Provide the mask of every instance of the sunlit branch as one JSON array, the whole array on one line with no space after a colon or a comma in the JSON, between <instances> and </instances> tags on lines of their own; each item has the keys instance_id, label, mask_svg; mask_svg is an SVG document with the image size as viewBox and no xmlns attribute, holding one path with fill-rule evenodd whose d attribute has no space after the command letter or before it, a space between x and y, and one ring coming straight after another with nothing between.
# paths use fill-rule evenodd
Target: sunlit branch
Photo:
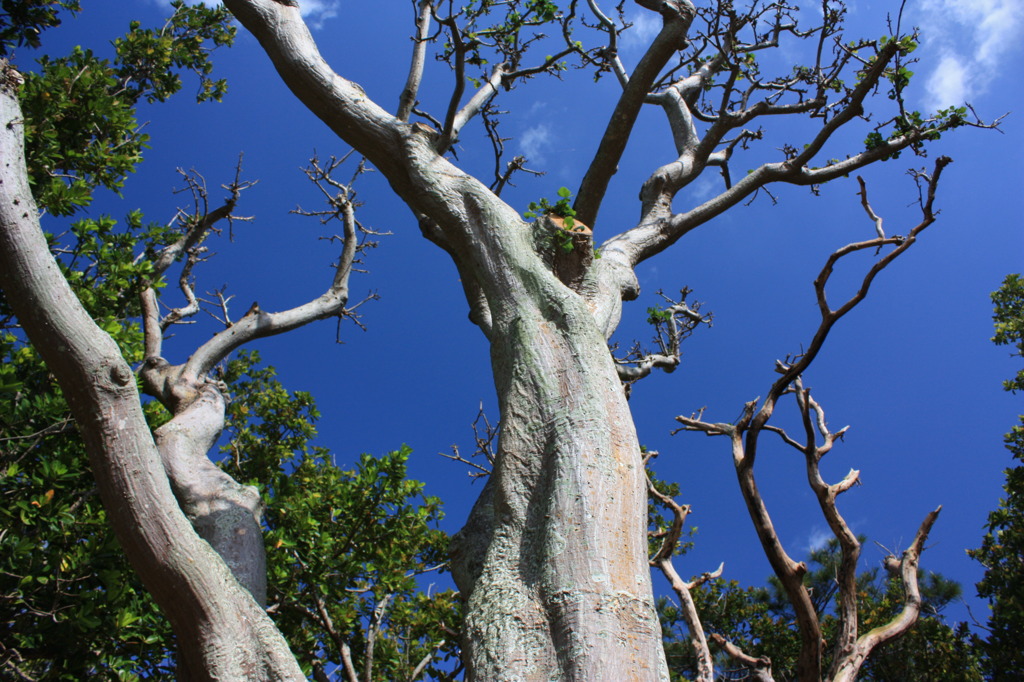
<instances>
[{"instance_id":1,"label":"sunlit branch","mask_svg":"<svg viewBox=\"0 0 1024 682\"><path fill-rule=\"evenodd\" d=\"M680 603L680 612L687 625L691 644L697 659L697 681L702 682L714 682L714 665L705 634L691 591L699 585L720 576L724 568L724 564L720 565L716 571L707 573L691 582L682 580L675 568L672 559L677 549L686 518L690 512L690 506L678 504L672 497L660 492L648 476L647 487L649 496L668 509L672 514L671 527L663 534L661 545L656 553L648 560L651 566L660 570L670 584ZM648 453L648 459L658 453Z\"/></svg>"},{"instance_id":2,"label":"sunlit branch","mask_svg":"<svg viewBox=\"0 0 1024 682\"><path fill-rule=\"evenodd\" d=\"M712 633L710 637L716 644L722 648L729 657L749 670L750 674L749 678L755 682L773 682L774 679L771 672L771 659L765 656L755 658L747 654L740 648L717 633Z\"/></svg>"},{"instance_id":3,"label":"sunlit branch","mask_svg":"<svg viewBox=\"0 0 1024 682\"><path fill-rule=\"evenodd\" d=\"M911 545L899 560L894 557L888 557L886 561L887 568L892 567L900 576L904 592L904 607L892 620L871 630L860 637L850 652L834 666L833 681L838 682L852 682L856 679L861 667L872 651L880 645L900 636L912 627L919 617L922 603L918 578L918 569L920 556L932 527L937 519L942 508L941 506L927 515L919 528Z\"/></svg>"},{"instance_id":4,"label":"sunlit branch","mask_svg":"<svg viewBox=\"0 0 1024 682\"><path fill-rule=\"evenodd\" d=\"M625 88L629 80L629 76L618 54L617 44L619 31L615 23L600 9L595 0L587 0L587 4L598 20L601 27L608 35L608 44L603 50L603 56L611 62L610 66L621 86Z\"/></svg>"},{"instance_id":5,"label":"sunlit branch","mask_svg":"<svg viewBox=\"0 0 1024 682\"><path fill-rule=\"evenodd\" d=\"M701 415L677 418L684 429L729 436L739 485L756 532L775 572L793 607L800 633L801 651L798 661L798 676L818 679L822 673L821 622L803 580L806 566L791 559L783 547L756 483L754 472L759 436L763 430L775 433L804 456L808 483L815 494L823 515L840 546L841 558L836 579L838 586L838 622L832 671L848 670L846 678L829 675L830 679L853 679L864 658L879 641L862 638L858 640L856 570L860 552L860 543L836 507L837 497L859 482L859 472L853 469L840 481L830 485L822 479L819 467L820 461L848 429L832 432L828 427L823 408L803 385L802 375L818 354L832 326L865 297L875 276L914 243L918 234L935 220L933 204L938 180L949 159L944 157L937 160L931 176L919 171L912 173L922 190L921 204L922 220L906 237L881 238L842 247L831 254L814 283L821 319L813 340L796 359L776 363L776 370L781 376L772 386L758 410L757 400L746 403L743 412L734 425L714 424L703 421ZM897 247L874 263L864 276L859 289L834 311L828 303L825 288L835 265L842 257L864 250L888 245ZM806 439L801 443L781 429L768 424L780 396L794 394ZM909 567L904 578L915 581L908 589L907 605L901 615L881 629L885 632L908 627L917 616L913 595L916 591L916 554L904 564ZM918 537L928 534L923 525ZM925 523L930 528L933 517Z\"/></svg>"},{"instance_id":6,"label":"sunlit branch","mask_svg":"<svg viewBox=\"0 0 1024 682\"><path fill-rule=\"evenodd\" d=\"M444 153L458 138L459 133L468 121L481 111L486 104L495 96L506 75L505 64L499 64L494 67L488 80L478 88L467 104L459 110L458 105L465 85L457 86L452 98L452 108L449 108L443 131L436 145L438 153Z\"/></svg>"},{"instance_id":7,"label":"sunlit branch","mask_svg":"<svg viewBox=\"0 0 1024 682\"><path fill-rule=\"evenodd\" d=\"M417 33L413 39L414 45L409 72L405 86L399 98L399 105L396 117L402 121L407 121L416 103L425 65L425 58L433 6L432 0L419 0L419 12L416 19Z\"/></svg>"},{"instance_id":8,"label":"sunlit branch","mask_svg":"<svg viewBox=\"0 0 1024 682\"><path fill-rule=\"evenodd\" d=\"M712 315L699 313L700 303L694 303L692 307L685 302L690 292L687 287L680 291L680 299L676 302L661 292L657 293L669 304L664 308L652 308L649 321L655 328L654 342L659 349L654 352L644 351L637 343L624 358L615 358L617 374L623 382L631 384L649 375L653 369L660 369L668 373L672 373L679 364L681 356L681 342L688 337L702 324L712 326Z\"/></svg>"},{"instance_id":9,"label":"sunlit branch","mask_svg":"<svg viewBox=\"0 0 1024 682\"><path fill-rule=\"evenodd\" d=\"M860 187L859 194L861 198L861 203L869 217L873 221L877 235L881 239L885 239L885 233L883 227L883 219L876 214L872 208L868 200L865 182L861 176L857 176L857 180Z\"/></svg>"},{"instance_id":10,"label":"sunlit branch","mask_svg":"<svg viewBox=\"0 0 1024 682\"><path fill-rule=\"evenodd\" d=\"M590 164L579 189L573 206L579 221L593 228L610 179L615 172L640 110L653 84L661 71L683 43L696 11L689 0L677 0L673 2L639 2L646 7L656 7L664 12L665 23L631 75L614 109L594 157Z\"/></svg>"},{"instance_id":11,"label":"sunlit branch","mask_svg":"<svg viewBox=\"0 0 1024 682\"><path fill-rule=\"evenodd\" d=\"M438 152L443 153L451 144L455 137L454 132L455 120L464 91L466 78L465 74L466 50L458 24L454 17L437 18L440 23L448 27L452 48L455 58L455 64L453 68L455 84L450 99L438 146ZM500 74L502 65L498 64L493 70L492 77L496 74Z\"/></svg>"}]
</instances>

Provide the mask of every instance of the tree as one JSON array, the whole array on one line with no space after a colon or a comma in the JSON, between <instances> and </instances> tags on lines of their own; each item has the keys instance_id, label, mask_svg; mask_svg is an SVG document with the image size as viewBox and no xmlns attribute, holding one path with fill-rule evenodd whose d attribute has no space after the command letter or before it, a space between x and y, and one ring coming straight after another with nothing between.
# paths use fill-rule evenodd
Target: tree
<instances>
[{"instance_id":1,"label":"tree","mask_svg":"<svg viewBox=\"0 0 1024 682\"><path fill-rule=\"evenodd\" d=\"M777 680L797 679L796 666L800 650L795 614L781 582L774 575L769 577L767 588L741 588L736 582L717 578L704 582L692 592L701 618L717 641L729 642L758 658L771 656L772 676ZM945 622L941 612L961 594L960 585L935 573L926 573L922 578L922 616L906 634L882 647L867 661L858 678L865 680L981 680L979 654L965 622L952 627ZM809 568L804 580L812 596L816 613L821 617L825 639L831 642L838 632L836 601L839 586L835 579L841 564L841 550L837 540L832 539L822 548L811 551L805 561ZM898 576L881 576L877 567L859 574L857 581L860 617L865 626L890 621L903 605L904 593ZM678 607L665 599L658 602L665 628L667 649L671 674L679 679L693 679L699 673L684 616ZM749 674L750 670L738 665L721 645L715 644L712 648L722 670L736 677Z\"/></svg>"},{"instance_id":2,"label":"tree","mask_svg":"<svg viewBox=\"0 0 1024 682\"><path fill-rule=\"evenodd\" d=\"M825 3L821 26L803 31L784 2L757 4L740 11L728 5L697 9L688 2L637 2L662 17L662 27L632 74L617 59L616 44L626 26L593 4L561 8L549 2L470 3L462 9L420 1L411 69L395 116L323 62L293 0L228 0L227 7L259 40L287 84L306 105L382 174L417 218L424 235L447 252L458 268L474 321L489 340L501 415L501 433L493 471L467 524L452 544L452 569L466 605L463 648L471 679L666 679L667 675L644 541L647 482L622 383L678 364L679 323L693 308L680 300L651 316L662 323L661 353L635 353L616 363L606 343L618 325L623 303L638 296L635 268L709 220L775 183L814 187L923 146L956 126L983 125L958 107L929 116L908 110L903 100L915 38L896 27L886 39L843 42L841 6ZM13 159L2 178L3 286L21 322L62 385L86 438L94 471L125 551L175 628L189 676L293 679L303 675L259 606L261 561L253 492L219 476L204 458L223 425L223 395L210 371L241 342L320 318L344 315L355 231L349 189L342 185L335 208L347 232L337 279L324 297L287 313L269 314L256 307L176 367L161 358L163 319L156 313L154 279L143 288L147 337L143 384L175 417L151 437L126 363L77 303L49 261L21 162L20 116L9 85L3 100L5 158ZM499 153L495 98L535 76L560 72L567 63L615 76L623 88L573 204L567 191L529 224L499 194L526 161L498 162L490 187L457 167L449 155L470 119L482 118ZM754 401L732 428L691 420L689 426L748 439L739 472L754 523L802 621L799 675L814 680L824 672L812 613L797 601L805 597L800 566L768 541L771 526L751 474L756 441L781 396L794 394L808 425L821 411L799 380L835 322L862 299L875 275L911 245L934 219L933 196L945 159L928 175L921 174L923 220L907 238L880 236L839 250L826 268L847 253L892 247L869 271L856 297L833 312L819 287L823 321L810 352L778 367L782 375L759 409ZM665 110L678 157L642 182L640 221L594 248L593 231L609 183L645 101ZM906 630L918 614L916 563L934 513L898 564L907 594L899 622L882 636L857 641L856 618L844 620L843 646L851 656L844 674L854 675L875 645ZM450 103L434 116L416 105L428 45L433 42L457 75ZM236 182L225 207L199 211L154 261L154 277L204 239L216 219L230 216L243 185ZM777 76L763 75L758 56L782 41L809 42L810 62ZM801 139L783 144L778 155L762 149L754 121L789 116L806 122ZM676 195L711 167L723 172L725 191L685 211L672 208ZM834 497L856 481L855 475L834 486L812 482L849 563L860 548L836 515ZM754 147L755 168L733 183L730 161ZM535 57L545 25L564 37L548 57ZM825 444L817 447L810 426L807 458L821 457L840 434L821 429ZM473 96L464 93L468 72L488 65ZM202 503L211 480L223 493L213 507ZM197 539L193 526L218 549L220 557ZM188 480L188 472L209 472L207 480ZM844 575L843 599L856 600ZM413 113L433 124L408 123ZM874 104L879 88L890 96Z\"/></svg>"},{"instance_id":3,"label":"tree","mask_svg":"<svg viewBox=\"0 0 1024 682\"><path fill-rule=\"evenodd\" d=\"M171 630L128 564L108 524L91 475L82 439L60 390L34 347L26 343L5 299L0 296L0 494L13 501L0 512L0 551L4 561L0 578L1 666L12 679L94 679L107 673L157 678L169 676L167 664L174 645ZM135 244L150 239L153 226L143 226L137 214L125 221L128 229L118 234L112 219L79 219L61 241L68 248L60 268L95 320L112 334L126 360L139 361L142 355L142 335L131 319L138 314L138 297L124 296L126 280L135 269ZM165 417L151 405L147 415L152 424Z\"/></svg>"},{"instance_id":4,"label":"tree","mask_svg":"<svg viewBox=\"0 0 1024 682\"><path fill-rule=\"evenodd\" d=\"M321 680L331 667L366 680L413 679L438 672L437 666L456 651L456 611L451 591L415 594L416 576L442 569L446 536L432 527L441 516L439 500L422 497L422 484L406 478L407 448L379 458L364 456L351 472L338 468L327 451L310 446L318 413L310 395L288 393L253 354L234 359L218 376L217 392L233 399L221 428L227 430L230 470L257 491L271 545L269 568L258 577L269 586L270 609L303 670ZM171 629L127 563L96 496L80 430L75 427L65 397L21 328L5 296L0 296L0 491L17 501L2 513L4 564L0 579L1 667L21 679L174 679L176 653ZM136 21L114 45L117 57L110 63L79 47L68 58L41 57L39 71L27 74L20 95L24 116L28 178L41 208L53 215L72 215L88 204L96 188L119 189L148 141L135 120L138 101L161 102L181 87L177 68L194 70L201 77L197 100L220 99L226 85L211 79L207 50L232 41L227 12L177 4L165 27L144 30ZM194 267L204 260L207 247L199 244L230 211L223 209L212 217L181 210L172 226L148 224L136 210L121 223L107 217L77 220L65 234L46 237L56 265L91 318L116 341L121 357L135 365L154 348L154 328L189 318ZM140 322L143 308L154 303L162 284L155 269L168 269L179 254L185 260L178 281L187 303L160 319ZM35 40L39 27L59 23L53 10L42 5L36 14L7 18L4 53L22 31ZM160 402L144 405L149 428L166 435L177 421ZM206 187L200 175L182 174L197 211L206 206ZM318 564L340 553L345 561L324 573ZM311 180L324 183L330 170L310 171ZM230 482L222 472L211 467L210 476ZM233 197L246 185L236 180Z\"/></svg>"},{"instance_id":5,"label":"tree","mask_svg":"<svg viewBox=\"0 0 1024 682\"><path fill-rule=\"evenodd\" d=\"M1005 497L995 511L991 512L981 547L967 553L985 566L985 577L977 584L979 595L988 599L992 610L988 621L989 633L985 643L985 670L994 680L1013 679L1024 669L1022 633L1024 629L1024 541L1024 465L1018 464L1006 470ZM992 340L997 345L1009 345L1015 349L1012 356L1024 356L1024 281L1018 273L1007 276L999 290L993 292L995 335ZM1014 460L1024 461L1024 416L1022 422L1005 435L1005 443ZM1024 370L1020 370L1013 378L1004 382L1004 389L1014 393L1024 389Z\"/></svg>"}]
</instances>

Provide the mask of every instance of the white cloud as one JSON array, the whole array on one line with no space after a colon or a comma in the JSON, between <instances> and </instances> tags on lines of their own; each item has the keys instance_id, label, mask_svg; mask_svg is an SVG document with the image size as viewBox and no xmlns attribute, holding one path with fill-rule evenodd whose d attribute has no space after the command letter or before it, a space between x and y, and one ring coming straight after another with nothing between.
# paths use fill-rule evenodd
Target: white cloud
<instances>
[{"instance_id":1,"label":"white cloud","mask_svg":"<svg viewBox=\"0 0 1024 682\"><path fill-rule=\"evenodd\" d=\"M929 101L928 110L933 110L947 107L951 105L959 105L969 99L969 85L967 81L968 73L960 58L951 54L945 54L934 71L928 78L926 85Z\"/></svg>"},{"instance_id":2,"label":"white cloud","mask_svg":"<svg viewBox=\"0 0 1024 682\"><path fill-rule=\"evenodd\" d=\"M926 105L929 110L962 104L985 93L996 74L1009 66L1007 59L1012 52L1020 49L1021 39L1024 35L1024 4L1019 0L925 0L921 7L922 42L926 46L936 50L940 56L938 66L927 77Z\"/></svg>"},{"instance_id":3,"label":"white cloud","mask_svg":"<svg viewBox=\"0 0 1024 682\"><path fill-rule=\"evenodd\" d=\"M806 548L808 552L813 552L824 548L827 544L834 536L829 530L819 527L815 527L809 535Z\"/></svg>"},{"instance_id":4,"label":"white cloud","mask_svg":"<svg viewBox=\"0 0 1024 682\"><path fill-rule=\"evenodd\" d=\"M646 49L663 26L661 16L653 12L647 11L639 12L627 19L634 25L622 35L622 46L624 50L639 49Z\"/></svg>"},{"instance_id":5,"label":"white cloud","mask_svg":"<svg viewBox=\"0 0 1024 682\"><path fill-rule=\"evenodd\" d=\"M324 22L337 16L339 12L339 0L299 0L300 13L304 17L311 27L317 29L321 28Z\"/></svg>"},{"instance_id":6,"label":"white cloud","mask_svg":"<svg viewBox=\"0 0 1024 682\"><path fill-rule=\"evenodd\" d=\"M299 0L299 11L311 28L318 29L328 20L338 16L340 9L340 0ZM221 5L223 2L211 2L211 0L185 0L189 4L196 4L200 2ZM154 0L155 3L162 6L169 7L171 0Z\"/></svg>"},{"instance_id":7,"label":"white cloud","mask_svg":"<svg viewBox=\"0 0 1024 682\"><path fill-rule=\"evenodd\" d=\"M544 149L549 145L551 138L551 133L550 126L546 123L541 123L527 129L521 136L519 140L519 147L523 155L532 163L541 163L545 160Z\"/></svg>"}]
</instances>

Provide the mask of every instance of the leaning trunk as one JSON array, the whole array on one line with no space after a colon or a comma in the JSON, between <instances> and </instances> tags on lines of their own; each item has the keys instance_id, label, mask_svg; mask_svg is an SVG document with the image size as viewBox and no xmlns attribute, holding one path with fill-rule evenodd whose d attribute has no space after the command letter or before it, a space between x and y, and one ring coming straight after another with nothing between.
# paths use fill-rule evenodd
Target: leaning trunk
<instances>
[{"instance_id":1,"label":"leaning trunk","mask_svg":"<svg viewBox=\"0 0 1024 682\"><path fill-rule=\"evenodd\" d=\"M262 608L240 587L219 557L195 533L175 501L140 404L134 375L111 338L93 322L74 294L49 251L28 184L25 166L23 120L15 91L18 75L0 60L0 179L0 286L24 330L57 379L84 438L104 506L128 558L172 624L191 680L305 680L284 640Z\"/></svg>"}]
</instances>

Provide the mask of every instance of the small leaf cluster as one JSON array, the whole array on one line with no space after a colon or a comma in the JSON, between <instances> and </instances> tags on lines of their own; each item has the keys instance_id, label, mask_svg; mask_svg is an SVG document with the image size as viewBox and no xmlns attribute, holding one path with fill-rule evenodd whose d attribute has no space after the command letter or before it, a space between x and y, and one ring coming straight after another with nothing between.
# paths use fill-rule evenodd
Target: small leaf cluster
<instances>
[{"instance_id":1,"label":"small leaf cluster","mask_svg":"<svg viewBox=\"0 0 1024 682\"><path fill-rule=\"evenodd\" d=\"M563 219L564 229L555 229L548 235L554 247L564 252L571 252L574 247L570 232L577 228L574 220L576 213L571 204L572 193L568 188L562 187L556 192L559 198L553 205L547 198L542 197L536 202L530 202L527 211L523 214L526 219L535 219L543 215L550 215L557 216Z\"/></svg>"},{"instance_id":2,"label":"small leaf cluster","mask_svg":"<svg viewBox=\"0 0 1024 682\"><path fill-rule=\"evenodd\" d=\"M918 111L907 111L904 106L904 92L909 85L914 74L901 59L916 49L918 45L916 33L896 38L884 35L878 40L879 49L895 44L897 52L893 65L884 71L884 76L892 86L886 96L899 104L899 114L870 131L863 142L867 151L884 146L888 142L908 135L920 137L909 146L916 155L925 156L924 142L939 140L942 132L960 127L967 123L967 108L962 106L943 109L928 117ZM900 152L896 151L883 157L883 161L899 158ZM877 56L868 61L869 66L875 62ZM883 131L891 125L891 129L887 134ZM866 71L861 71L862 76Z\"/></svg>"},{"instance_id":3,"label":"small leaf cluster","mask_svg":"<svg viewBox=\"0 0 1024 682\"><path fill-rule=\"evenodd\" d=\"M664 309L656 306L647 307L647 323L655 326L668 323L672 318L673 314L671 310Z\"/></svg>"}]
</instances>

